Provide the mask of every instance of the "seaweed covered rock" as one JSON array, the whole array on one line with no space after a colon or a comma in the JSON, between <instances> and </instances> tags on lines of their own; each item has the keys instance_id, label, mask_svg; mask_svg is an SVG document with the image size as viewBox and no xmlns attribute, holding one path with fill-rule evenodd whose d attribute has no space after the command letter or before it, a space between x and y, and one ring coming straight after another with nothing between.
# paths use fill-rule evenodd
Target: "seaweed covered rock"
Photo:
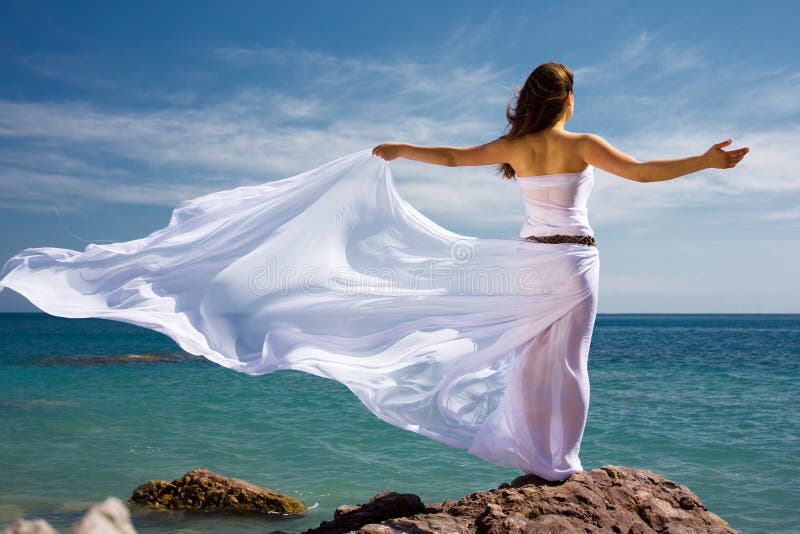
<instances>
[{"instance_id":1,"label":"seaweed covered rock","mask_svg":"<svg viewBox=\"0 0 800 534\"><path fill-rule=\"evenodd\" d=\"M305 510L306 506L296 498L236 478L226 477L203 468L197 468L172 481L152 480L141 485L134 490L129 502L146 505L157 509L166 510L186 509L200 511L217 511L296 514Z\"/></svg>"}]
</instances>

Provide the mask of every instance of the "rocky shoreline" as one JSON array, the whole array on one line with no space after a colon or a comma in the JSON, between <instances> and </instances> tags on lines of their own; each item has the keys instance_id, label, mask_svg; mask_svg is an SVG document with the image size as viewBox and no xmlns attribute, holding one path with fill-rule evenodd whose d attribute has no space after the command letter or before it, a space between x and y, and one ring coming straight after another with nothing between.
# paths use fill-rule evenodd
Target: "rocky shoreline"
<instances>
[{"instance_id":1,"label":"rocky shoreline","mask_svg":"<svg viewBox=\"0 0 800 534\"><path fill-rule=\"evenodd\" d=\"M524 533L689 533L700 532L717 534L742 533L733 529L721 518L708 510L702 502L688 487L677 484L654 472L612 465L574 474L564 482L552 482L533 475L525 475L491 490L474 492L458 500L424 505L417 495L386 492L377 495L364 505L338 507L332 521L323 522L318 528L306 530L302 534L316 534L473 533L483 534ZM270 534L288 534L279 530Z\"/></svg>"},{"instance_id":2,"label":"rocky shoreline","mask_svg":"<svg viewBox=\"0 0 800 534\"><path fill-rule=\"evenodd\" d=\"M363 504L341 506L335 510L333 518L301 534L392 534L396 533L493 534L536 533L683 533L742 534L709 510L691 490L656 473L622 466L607 465L602 467L574 474L562 482L552 482L533 475L523 475L494 489L474 492L457 500L426 504L416 494L399 494L393 491L379 493ZM204 511L220 510L265 514L284 513L302 513L305 505L293 498L241 480L223 476L200 468L172 481L151 481L141 485L134 492L129 503L164 510L188 509ZM103 504L93 507L79 524L68 531L75 534L135 533L127 509L121 501L111 498ZM56 533L46 522L19 520L4 530L1 534ZM275 529L271 534L291 534Z\"/></svg>"}]
</instances>

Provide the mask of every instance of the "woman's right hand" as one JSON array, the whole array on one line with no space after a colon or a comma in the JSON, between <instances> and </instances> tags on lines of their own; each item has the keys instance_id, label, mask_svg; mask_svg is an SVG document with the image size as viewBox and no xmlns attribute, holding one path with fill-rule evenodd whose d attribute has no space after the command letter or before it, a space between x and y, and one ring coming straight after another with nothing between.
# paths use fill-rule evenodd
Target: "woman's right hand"
<instances>
[{"instance_id":1,"label":"woman's right hand","mask_svg":"<svg viewBox=\"0 0 800 534\"><path fill-rule=\"evenodd\" d=\"M403 143L388 142L378 145L372 149L372 154L382 158L387 161L393 160L401 156L401 150L403 146Z\"/></svg>"},{"instance_id":2,"label":"woman's right hand","mask_svg":"<svg viewBox=\"0 0 800 534\"><path fill-rule=\"evenodd\" d=\"M713 145L705 152L703 156L707 164L708 168L731 168L738 164L741 160L749 151L749 147L744 147L734 150L725 151L723 148L731 144L733 140L729 138L725 141Z\"/></svg>"}]
</instances>

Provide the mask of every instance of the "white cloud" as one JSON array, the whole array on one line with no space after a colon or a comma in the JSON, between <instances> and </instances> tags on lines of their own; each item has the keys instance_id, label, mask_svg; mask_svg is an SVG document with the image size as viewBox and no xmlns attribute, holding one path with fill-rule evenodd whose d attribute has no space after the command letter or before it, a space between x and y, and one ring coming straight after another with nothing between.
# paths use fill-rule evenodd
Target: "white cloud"
<instances>
[{"instance_id":1,"label":"white cloud","mask_svg":"<svg viewBox=\"0 0 800 534\"><path fill-rule=\"evenodd\" d=\"M621 49L618 57L620 62L640 62L644 61L644 56L654 39L652 35L645 31L638 34L634 39L630 41Z\"/></svg>"},{"instance_id":2,"label":"white cloud","mask_svg":"<svg viewBox=\"0 0 800 534\"><path fill-rule=\"evenodd\" d=\"M103 200L100 193L91 193L104 172L119 176L120 190L124 183L139 182L137 188L161 186L165 192L156 200L134 188L109 200L119 202L163 203L180 195L202 190L211 182L216 187L239 185L243 180L261 181L288 176L346 154L389 140L429 143L482 142L490 126L488 103L503 110L506 94L496 86L502 75L490 65L440 67L402 60L392 63L356 58L342 58L310 51L266 49L222 49L217 54L230 61L276 61L339 74L337 80L350 79L332 91L303 91L301 97L265 88L245 87L225 102L189 108L133 112L104 109L82 102L0 102L0 136L24 146L0 150L0 174L8 181L19 180L21 169L36 176L28 189L16 189L13 194L38 200L72 191L82 177L87 184L82 193ZM375 99L355 97L347 92L368 85L375 75L393 90ZM72 181L54 181L54 176L68 176ZM499 135L503 122L498 120L494 129Z\"/></svg>"},{"instance_id":3,"label":"white cloud","mask_svg":"<svg viewBox=\"0 0 800 534\"><path fill-rule=\"evenodd\" d=\"M772 221L796 221L800 222L800 205L792 208L781 210L775 211L764 215L764 219Z\"/></svg>"},{"instance_id":4,"label":"white cloud","mask_svg":"<svg viewBox=\"0 0 800 534\"><path fill-rule=\"evenodd\" d=\"M21 208L13 202L22 202L27 209L50 209L55 206L62 210L75 211L97 200L114 203L171 206L175 206L187 198L197 195L198 187L193 185L173 185L167 188L159 183L140 184L111 180L106 180L62 174L35 172L5 167L2 171L3 189L0 200L6 207Z\"/></svg>"},{"instance_id":5,"label":"white cloud","mask_svg":"<svg viewBox=\"0 0 800 534\"><path fill-rule=\"evenodd\" d=\"M573 69L577 85L593 86L619 80L633 75L646 76L655 80L678 72L701 68L707 63L703 55L697 48L667 41L662 37L663 31L652 32L642 31L619 46L604 59L594 64L582 66Z\"/></svg>"}]
</instances>

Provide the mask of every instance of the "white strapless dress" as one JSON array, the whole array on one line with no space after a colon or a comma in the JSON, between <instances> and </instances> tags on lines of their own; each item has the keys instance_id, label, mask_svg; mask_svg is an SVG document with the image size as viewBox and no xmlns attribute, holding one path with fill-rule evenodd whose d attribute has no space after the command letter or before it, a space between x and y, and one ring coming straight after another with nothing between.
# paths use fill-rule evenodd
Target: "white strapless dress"
<instances>
[{"instance_id":1,"label":"white strapless dress","mask_svg":"<svg viewBox=\"0 0 800 534\"><path fill-rule=\"evenodd\" d=\"M12 288L48 314L73 318L95 317L132 323L164 333L187 351L234 370L255 375L286 369L298 370L338 381L347 386L376 416L391 424L468 451L491 462L557 481L583 469L578 455L589 406L588 356L597 306L599 255L596 247L571 243L549 244L520 239L488 239L457 234L433 223L397 194L389 164L365 149L294 176L262 184L213 193L179 204L166 227L138 240L106 245L89 244L83 252L50 247L25 249L7 261L0 275L0 287ZM527 211L521 235L593 235L585 207L594 180L591 166L582 172L517 179Z\"/></svg>"}]
</instances>

